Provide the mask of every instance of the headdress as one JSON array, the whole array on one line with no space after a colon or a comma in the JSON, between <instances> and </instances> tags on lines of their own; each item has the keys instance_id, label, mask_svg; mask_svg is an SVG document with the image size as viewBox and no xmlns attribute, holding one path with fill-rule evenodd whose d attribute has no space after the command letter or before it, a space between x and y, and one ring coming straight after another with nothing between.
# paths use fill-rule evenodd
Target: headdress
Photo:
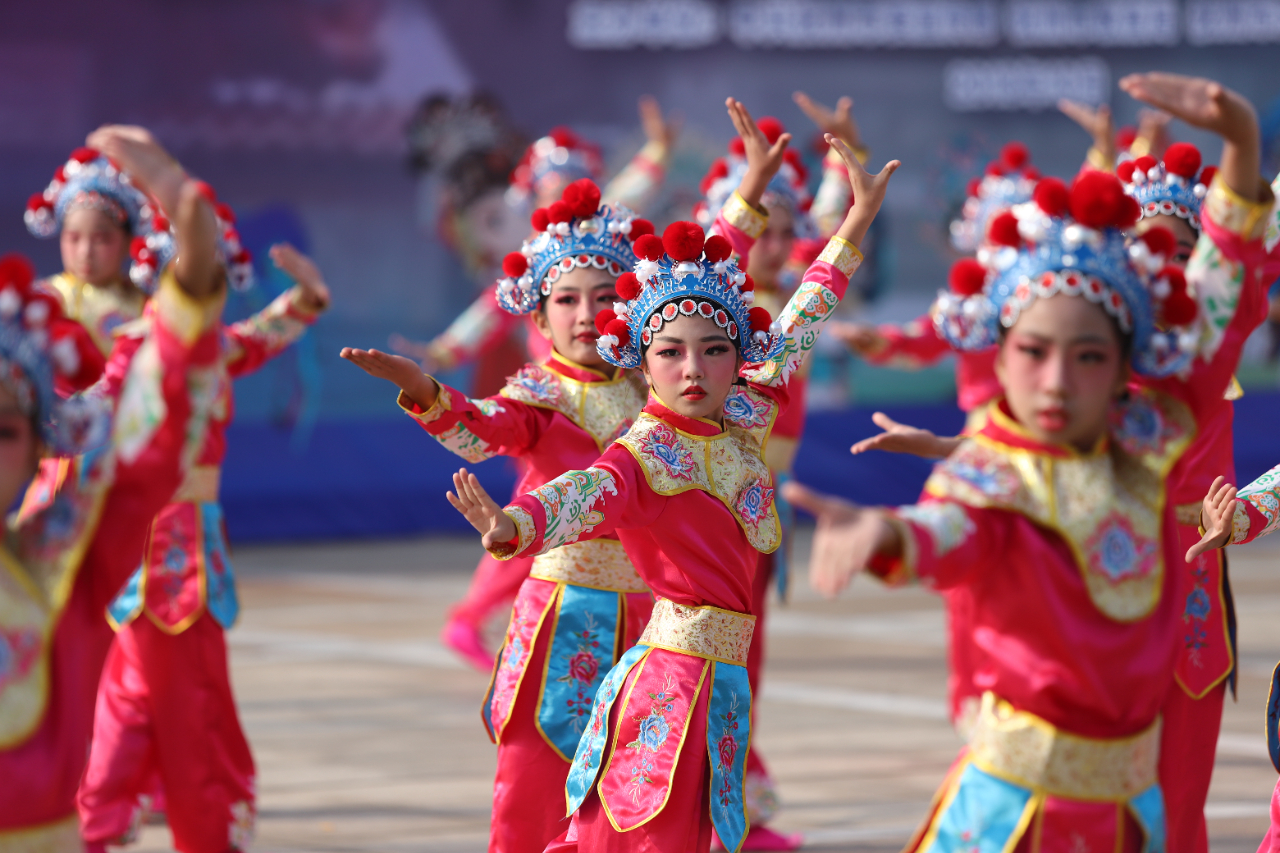
<instances>
[{"instance_id":1,"label":"headdress","mask_svg":"<svg viewBox=\"0 0 1280 853\"><path fill-rule=\"evenodd\" d=\"M640 366L642 346L648 346L664 324L681 315L697 315L714 321L737 346L745 362L760 363L779 354L784 343L784 335L765 309L751 306L754 298L754 282L731 260L732 248L730 242L717 234L707 238L701 226L691 222L673 222L660 239L653 234L636 239L635 250L639 258L634 273L624 273L616 283L621 302L597 315L596 325L602 336L597 341L598 352L608 363L628 369Z\"/></svg>"},{"instance_id":2,"label":"headdress","mask_svg":"<svg viewBox=\"0 0 1280 853\"><path fill-rule=\"evenodd\" d=\"M510 176L511 192L517 202L534 195L539 188L554 192L576 181L583 179L599 180L603 174L604 164L599 147L583 139L566 127L561 126L552 129L548 134L529 145Z\"/></svg>"},{"instance_id":3,"label":"headdress","mask_svg":"<svg viewBox=\"0 0 1280 853\"><path fill-rule=\"evenodd\" d=\"M942 293L935 304L934 320L939 333L959 350L977 351L998 343L1000 327L1010 328L1032 300L1061 294L1082 296L1103 307L1125 334L1132 334L1132 360L1135 371L1150 376L1167 376L1188 367L1197 347L1197 305L1188 293L1183 271L1166 263L1176 250L1173 235L1167 229L1153 228L1129 244L1123 232L1138 220L1137 203L1125 193L1117 177L1108 173L1086 170L1069 188L1053 177L1038 183L1032 202L1017 205L992 219L987 237L991 248L980 251L977 259L962 259L952 268L950 293Z\"/></svg>"},{"instance_id":4,"label":"headdress","mask_svg":"<svg viewBox=\"0 0 1280 853\"><path fill-rule=\"evenodd\" d=\"M521 134L510 125L498 101L488 94L478 93L454 99L447 95L438 93L425 97L408 125L408 136L411 167L417 172L429 172L439 176L452 190L456 207L463 208L490 190L505 190L524 141Z\"/></svg>"},{"instance_id":5,"label":"headdress","mask_svg":"<svg viewBox=\"0 0 1280 853\"><path fill-rule=\"evenodd\" d=\"M164 268L176 255L176 235L168 219L157 210L152 219L152 228L147 234L134 237L130 249L133 262L130 271L131 280L139 287L149 293L153 291ZM214 210L218 229L217 258L225 268L230 286L237 291L247 290L255 283L251 254L242 245L235 224L235 214L227 204L218 202L215 191L207 183L199 182L199 191L210 203Z\"/></svg>"},{"instance_id":6,"label":"headdress","mask_svg":"<svg viewBox=\"0 0 1280 853\"><path fill-rule=\"evenodd\" d=\"M616 277L635 266L636 256L632 247L633 241L644 235L653 235L653 226L648 220L637 218L626 208L600 204L601 192L593 181L583 178L566 187L560 200L547 207L535 210L530 219L535 235L524 242L521 251L508 254L503 261L504 278L497 282L497 298L500 306L509 313L520 315L534 311L560 275L576 268L592 267L607 271Z\"/></svg>"},{"instance_id":7,"label":"headdress","mask_svg":"<svg viewBox=\"0 0 1280 853\"><path fill-rule=\"evenodd\" d=\"M1148 155L1121 163L1115 171L1124 185L1126 193L1139 203L1142 218L1169 215L1184 219L1197 233L1200 229L1200 211L1210 183L1217 170L1214 166L1201 168L1202 157L1198 149L1189 143L1174 143L1166 149L1163 160L1159 161Z\"/></svg>"},{"instance_id":8,"label":"headdress","mask_svg":"<svg viewBox=\"0 0 1280 853\"><path fill-rule=\"evenodd\" d=\"M807 188L808 172L800 156L794 149L789 148L784 151L784 162L776 175L771 179L761 200L763 206L770 209L780 206L785 207L792 215L796 236L801 239L812 239L818 236L817 229L809 213L813 200ZM695 219L704 229L710 228L720 210L740 185L748 167L743 140L735 137L730 144L728 155L715 160L699 186L704 198L694 208ZM763 117L757 125L772 146L786 130L776 118Z\"/></svg>"},{"instance_id":9,"label":"headdress","mask_svg":"<svg viewBox=\"0 0 1280 853\"><path fill-rule=\"evenodd\" d=\"M60 399L55 392L55 378L60 377L77 386L86 386L101 366L101 354L76 322L63 318L58 298L34 287L34 269L25 257L11 254L0 258L0 382L12 392L22 412L35 418L45 444L57 455L75 455L92 449L106 439L109 422L108 410L103 399L82 395Z\"/></svg>"},{"instance_id":10,"label":"headdress","mask_svg":"<svg viewBox=\"0 0 1280 853\"><path fill-rule=\"evenodd\" d=\"M960 217L952 221L950 229L953 246L959 251L969 253L977 251L986 235L989 222L996 214L1015 205L1029 201L1036 182L1040 179L1040 172L1030 164L1028 150L1021 142L1013 141L1003 147L999 158L989 163L982 177L972 179L967 188L967 196Z\"/></svg>"}]
</instances>

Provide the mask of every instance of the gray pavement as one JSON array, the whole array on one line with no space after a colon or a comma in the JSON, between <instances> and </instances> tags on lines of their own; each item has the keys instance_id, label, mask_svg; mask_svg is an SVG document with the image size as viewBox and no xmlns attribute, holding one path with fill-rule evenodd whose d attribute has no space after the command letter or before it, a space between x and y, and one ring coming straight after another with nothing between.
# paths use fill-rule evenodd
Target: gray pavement
<instances>
[{"instance_id":1,"label":"gray pavement","mask_svg":"<svg viewBox=\"0 0 1280 853\"><path fill-rule=\"evenodd\" d=\"M244 614L229 636L234 686L259 769L260 812L257 851L483 851L486 845L494 750L481 727L478 708L488 677L461 665L437 640L446 610L463 592L481 548L471 537L239 549L235 556ZM946 722L943 615L937 598L921 590L888 591L863 578L836 603L820 600L799 577L790 604L770 610L769 662L759 707L759 745L779 783L785 806L775 826L806 833L809 850L894 852L908 838L960 743ZM1266 826L1270 794L1276 780L1262 740L1263 710L1272 667L1280 657L1280 549L1279 538L1233 551L1232 576L1239 602L1242 661L1239 703L1228 702L1208 810L1212 850L1253 853ZM169 851L168 829L150 826L136 850ZM494 622L495 643L505 624Z\"/></svg>"}]
</instances>

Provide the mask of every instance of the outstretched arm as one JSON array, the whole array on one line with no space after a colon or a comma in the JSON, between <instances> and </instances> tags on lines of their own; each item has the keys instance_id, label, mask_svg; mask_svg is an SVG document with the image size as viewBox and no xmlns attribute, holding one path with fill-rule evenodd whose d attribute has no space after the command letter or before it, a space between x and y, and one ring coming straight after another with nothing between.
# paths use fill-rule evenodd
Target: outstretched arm
<instances>
[{"instance_id":1,"label":"outstretched arm","mask_svg":"<svg viewBox=\"0 0 1280 853\"><path fill-rule=\"evenodd\" d=\"M1088 133L1092 140L1092 145L1085 160L1089 166L1102 171L1115 171L1117 156L1113 118L1110 107L1104 103L1095 108L1083 103L1062 98L1058 103L1059 110Z\"/></svg>"},{"instance_id":2,"label":"outstretched arm","mask_svg":"<svg viewBox=\"0 0 1280 853\"><path fill-rule=\"evenodd\" d=\"M460 512L482 536L482 543L487 550L492 551L513 547L519 535L515 524L489 495L475 475L463 468L453 475L454 491L446 492L446 497L452 506Z\"/></svg>"},{"instance_id":3,"label":"outstretched arm","mask_svg":"<svg viewBox=\"0 0 1280 853\"><path fill-rule=\"evenodd\" d=\"M665 180L667 162L680 130L681 123L678 118L664 116L661 107L656 98L647 95L640 98L638 107L641 123L646 139L645 145L603 189L602 196L607 203L620 204L642 215L647 211Z\"/></svg>"},{"instance_id":4,"label":"outstretched arm","mask_svg":"<svg viewBox=\"0 0 1280 853\"><path fill-rule=\"evenodd\" d=\"M815 193L810 213L821 237L827 238L834 234L854 200L843 161L838 151L833 148L824 156L821 181ZM793 94L793 100L818 128L821 133L834 135L846 144L864 165L869 159L869 152L863 144L859 128L852 111L853 99L841 96L833 110L813 100L803 92L798 91Z\"/></svg>"},{"instance_id":5,"label":"outstretched arm","mask_svg":"<svg viewBox=\"0 0 1280 853\"><path fill-rule=\"evenodd\" d=\"M330 305L330 292L318 268L312 260L286 242L271 247L270 259L295 282L294 287L276 297L269 305L247 318L228 326L225 331L227 345L226 362L230 375L234 378L251 373L295 343Z\"/></svg>"},{"instance_id":6,"label":"outstretched arm","mask_svg":"<svg viewBox=\"0 0 1280 853\"><path fill-rule=\"evenodd\" d=\"M929 459L942 459L950 455L963 441L962 437L941 437L927 430L899 423L881 412L875 412L872 417L873 422L885 431L855 443L849 450L855 455L874 450L909 454Z\"/></svg>"},{"instance_id":7,"label":"outstretched arm","mask_svg":"<svg viewBox=\"0 0 1280 853\"><path fill-rule=\"evenodd\" d=\"M743 142L748 168L737 190L740 198L753 208L759 208L761 199L769 183L779 170L784 160L783 154L792 137L789 133L784 133L771 145L764 133L759 129L747 108L740 102L731 97L726 100L726 106L735 128Z\"/></svg>"},{"instance_id":8,"label":"outstretched arm","mask_svg":"<svg viewBox=\"0 0 1280 853\"><path fill-rule=\"evenodd\" d=\"M425 411L435 406L440 387L433 378L422 373L415 362L405 357L384 353L374 349L368 350L346 347L340 351L340 357L356 365L373 377L383 379L397 386L405 397Z\"/></svg>"},{"instance_id":9,"label":"outstretched arm","mask_svg":"<svg viewBox=\"0 0 1280 853\"><path fill-rule=\"evenodd\" d=\"M903 544L898 530L887 521L882 511L860 507L837 497L822 495L794 481L789 481L782 486L784 496L791 504L808 512L817 519L810 559L810 582L815 589L828 598L833 598L846 588L856 574L866 568L873 557L879 555L892 559L901 555Z\"/></svg>"}]
</instances>

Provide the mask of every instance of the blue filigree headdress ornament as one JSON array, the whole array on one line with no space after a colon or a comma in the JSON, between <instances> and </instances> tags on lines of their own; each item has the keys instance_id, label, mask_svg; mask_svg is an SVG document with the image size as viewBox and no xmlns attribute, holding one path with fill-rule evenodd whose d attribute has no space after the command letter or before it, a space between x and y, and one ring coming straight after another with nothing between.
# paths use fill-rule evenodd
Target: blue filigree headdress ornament
<instances>
[{"instance_id":1,"label":"blue filigree headdress ornament","mask_svg":"<svg viewBox=\"0 0 1280 853\"><path fill-rule=\"evenodd\" d=\"M1165 151L1163 160L1159 161L1148 155L1121 163L1115 171L1125 186L1125 192L1139 203L1142 219L1164 214L1184 219L1197 233L1200 229L1200 212L1209 185L1217 169L1212 166L1201 168L1202 157L1198 149L1187 143L1174 143Z\"/></svg>"},{"instance_id":2,"label":"blue filigree headdress ornament","mask_svg":"<svg viewBox=\"0 0 1280 853\"><path fill-rule=\"evenodd\" d=\"M747 363L760 363L778 355L784 344L783 333L764 308L752 307L755 285L731 258L732 248L726 239L717 235L706 237L701 227L693 222L677 222L668 227L661 239L651 235L636 240L636 251L640 257L633 274L625 274L618 279L618 292L623 301L596 316L596 326L602 333L596 344L599 353L608 363L628 369L640 366L643 351L665 324L681 316L699 316L712 321L726 332Z\"/></svg>"},{"instance_id":3,"label":"blue filigree headdress ornament","mask_svg":"<svg viewBox=\"0 0 1280 853\"><path fill-rule=\"evenodd\" d=\"M1137 221L1136 203L1125 195L1115 175L1086 171L1069 190L1058 179L1041 180L1032 202L1017 205L993 218L988 234L989 248L979 253L978 260L963 259L952 270L952 292L940 294L933 313L937 331L957 349L976 352L998 343L1001 328L1008 329L1034 300L1059 294L1081 296L1101 306L1132 339L1132 360L1135 371L1148 376L1166 376L1185 370L1195 355L1199 343L1198 307L1189 294L1182 270L1166 265L1176 246L1172 234L1159 227L1130 242L1123 232Z\"/></svg>"},{"instance_id":4,"label":"blue filigree headdress ornament","mask_svg":"<svg viewBox=\"0 0 1280 853\"><path fill-rule=\"evenodd\" d=\"M631 269L637 263L632 241L653 232L652 224L620 206L601 205L599 188L590 179L582 179L566 186L562 199L545 208L535 210L530 220L536 234L525 241L521 251L508 254L503 262L504 277L497 282L497 302L508 313L522 315L534 311L560 276L576 268L593 268L603 270L616 277Z\"/></svg>"},{"instance_id":5,"label":"blue filigree headdress ornament","mask_svg":"<svg viewBox=\"0 0 1280 853\"><path fill-rule=\"evenodd\" d=\"M960 215L950 226L952 244L957 250L967 253L976 252L983 243L991 219L1002 211L1031 200L1033 190L1040 177L1039 171L1030 165L1028 151L1022 143L1014 141L1005 145L999 158L988 165L983 176L970 182L967 196Z\"/></svg>"}]
</instances>

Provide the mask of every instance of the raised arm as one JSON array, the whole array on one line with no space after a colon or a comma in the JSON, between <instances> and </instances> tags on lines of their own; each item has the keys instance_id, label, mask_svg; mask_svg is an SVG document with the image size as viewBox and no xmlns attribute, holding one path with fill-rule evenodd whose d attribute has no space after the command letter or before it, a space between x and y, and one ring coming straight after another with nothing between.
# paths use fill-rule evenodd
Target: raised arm
<instances>
[{"instance_id":1,"label":"raised arm","mask_svg":"<svg viewBox=\"0 0 1280 853\"><path fill-rule=\"evenodd\" d=\"M653 203L665 180L667 164L680 128L680 121L664 116L657 100L651 96L643 96L639 102L639 113L646 140L645 145L607 185L602 192L602 198L606 203L624 206L643 216Z\"/></svg>"},{"instance_id":2,"label":"raised arm","mask_svg":"<svg viewBox=\"0 0 1280 853\"><path fill-rule=\"evenodd\" d=\"M426 343L416 342L394 334L389 342L393 350L418 362L422 370L428 373L444 372L472 363L484 352L508 337L523 319L502 310L497 301L495 285L487 288L437 337Z\"/></svg>"},{"instance_id":3,"label":"raised arm","mask_svg":"<svg viewBox=\"0 0 1280 853\"><path fill-rule=\"evenodd\" d=\"M832 147L823 158L822 175L810 212L819 233L825 239L834 234L854 201L846 167L838 151ZM832 134L846 144L863 165L868 161L870 153L863 143L858 125L852 112L853 99L841 96L833 109L813 100L805 92L798 91L793 94L793 100L823 134Z\"/></svg>"},{"instance_id":4,"label":"raised arm","mask_svg":"<svg viewBox=\"0 0 1280 853\"><path fill-rule=\"evenodd\" d=\"M231 377L239 377L257 370L268 360L275 357L300 338L330 305L330 293L313 261L288 244L273 246L270 254L272 261L295 281L294 287L276 297L268 306L250 317L229 326L225 329L227 366Z\"/></svg>"}]
</instances>

